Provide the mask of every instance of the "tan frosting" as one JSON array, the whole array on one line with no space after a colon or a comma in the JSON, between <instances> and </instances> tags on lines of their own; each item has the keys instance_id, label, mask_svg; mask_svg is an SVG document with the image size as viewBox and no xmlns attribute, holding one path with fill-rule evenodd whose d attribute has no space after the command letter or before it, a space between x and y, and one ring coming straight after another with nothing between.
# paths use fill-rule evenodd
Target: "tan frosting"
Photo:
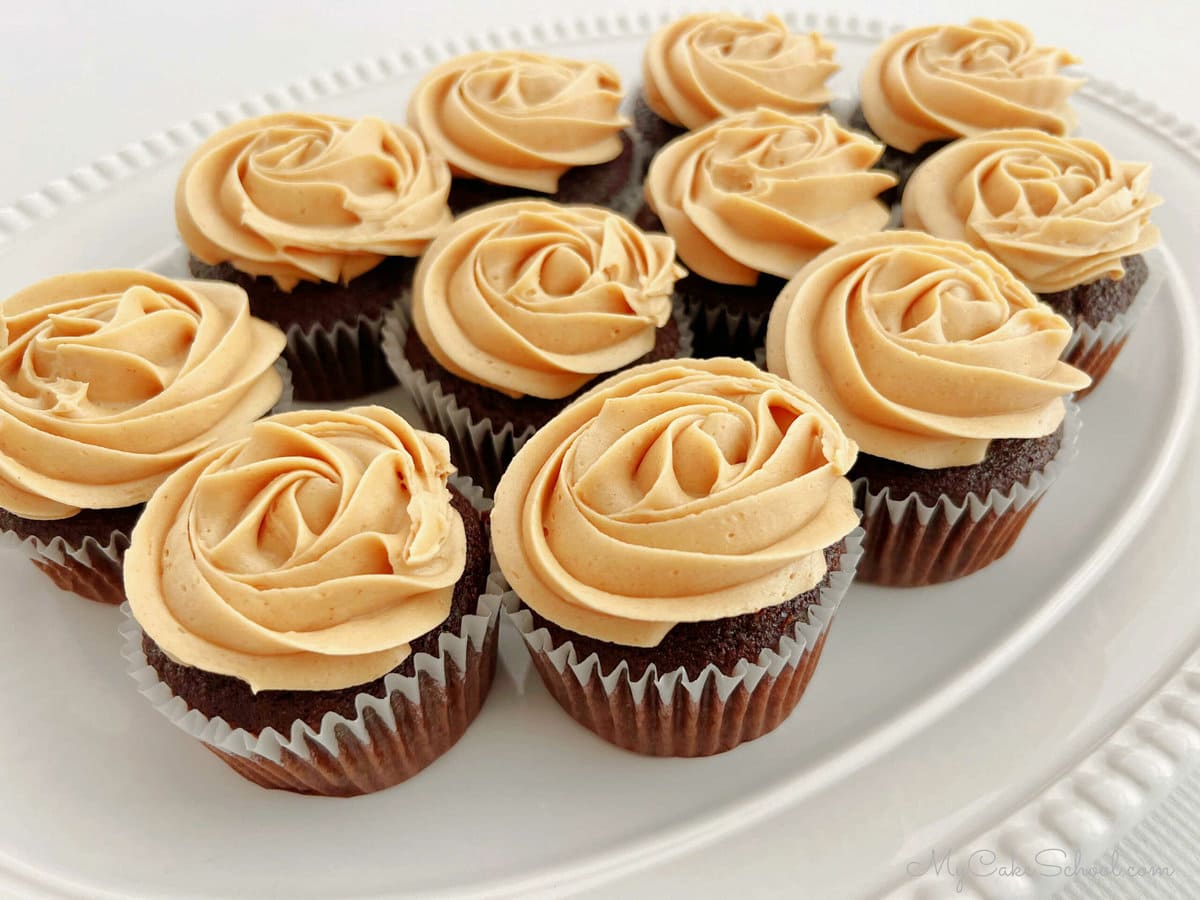
<instances>
[{"instance_id":1,"label":"tan frosting","mask_svg":"<svg viewBox=\"0 0 1200 900\"><path fill-rule=\"evenodd\" d=\"M990 132L952 143L921 165L908 183L903 199L904 225L945 238L964 241L991 253L1037 293L1056 292L1103 278L1123 278L1122 258L1140 253L1158 243L1159 231L1150 221L1150 210L1161 203L1161 198L1148 192L1149 164L1115 162L1103 148L1090 140L1061 138L1031 129Z\"/></svg>"},{"instance_id":2,"label":"tan frosting","mask_svg":"<svg viewBox=\"0 0 1200 900\"><path fill-rule=\"evenodd\" d=\"M451 176L444 160L429 153L414 131L370 117L357 120L285 111L239 122L211 136L191 157L180 176L176 191L176 221L184 242L195 256L209 264L228 263L252 275L273 277L282 290L289 291L300 281L347 282L391 256L416 256L452 218L447 203Z\"/></svg>"},{"instance_id":3,"label":"tan frosting","mask_svg":"<svg viewBox=\"0 0 1200 900\"><path fill-rule=\"evenodd\" d=\"M144 271L109 270L60 275L32 285L0 302L0 507L28 519L62 519L86 509L118 508L142 503L172 471L212 444L236 434L278 402L283 384L273 365L287 342L278 328L250 316L246 294L234 285L217 282L179 282Z\"/></svg>"},{"instance_id":4,"label":"tan frosting","mask_svg":"<svg viewBox=\"0 0 1200 900\"><path fill-rule=\"evenodd\" d=\"M613 376L584 395L530 438L501 478L492 515L495 554L506 577L526 604L558 625L584 635L629 646L656 646L675 624L737 616L787 601L819 584L826 572L823 549L836 543L858 524L847 473L858 451L831 416L804 392L743 360L721 359L652 362Z\"/></svg>"},{"instance_id":5,"label":"tan frosting","mask_svg":"<svg viewBox=\"0 0 1200 900\"><path fill-rule=\"evenodd\" d=\"M461 217L435 241L419 264L414 280L413 318L419 336L440 364L456 375L512 396L559 398L572 394L596 375L621 368L652 350L657 330L671 317L674 282L686 273L675 263L674 242L663 234L646 234L612 211L592 206L562 206L542 201L522 200L485 206Z\"/></svg>"},{"instance_id":6,"label":"tan frosting","mask_svg":"<svg viewBox=\"0 0 1200 900\"><path fill-rule=\"evenodd\" d=\"M831 96L824 82L840 68L833 60L836 47L816 33L805 35L790 33L780 17L769 15L762 22L726 13L700 13L679 18L657 31L649 40L643 62L644 96L651 109L663 119L692 130L715 119L762 106L790 113L810 113L827 104Z\"/></svg>"},{"instance_id":7,"label":"tan frosting","mask_svg":"<svg viewBox=\"0 0 1200 900\"><path fill-rule=\"evenodd\" d=\"M410 655L409 643L444 622L467 558L465 532L446 485L452 467L445 438L417 431L395 413L378 406L342 411L298 411L256 422L249 437L209 452L175 473L153 497L135 530L125 561L126 592L135 618L148 635L176 662L245 681L253 689L328 690L363 684L388 673Z\"/></svg>"},{"instance_id":8,"label":"tan frosting","mask_svg":"<svg viewBox=\"0 0 1200 900\"><path fill-rule=\"evenodd\" d=\"M767 333L767 368L807 389L832 413L865 453L927 469L980 463L992 438L1027 438L1047 435L1056 429L1066 413L1062 397L1089 385L1089 377L1058 359L1072 333L1069 323L1040 301L993 258L962 243L946 241L915 232L891 231L847 241L816 258L783 289L772 310Z\"/></svg>"},{"instance_id":9,"label":"tan frosting","mask_svg":"<svg viewBox=\"0 0 1200 900\"><path fill-rule=\"evenodd\" d=\"M455 174L546 193L556 192L559 178L571 167L604 163L618 157L622 151L621 131L629 122L618 113L622 99L620 78L611 66L521 51L481 52L462 55L433 68L416 87L409 104L408 120L428 144L448 160Z\"/></svg>"},{"instance_id":10,"label":"tan frosting","mask_svg":"<svg viewBox=\"0 0 1200 900\"><path fill-rule=\"evenodd\" d=\"M890 210L876 195L897 183L891 174L870 170L883 151L882 146L857 133L843 129L831 115L791 116L762 108L722 120L673 140L655 156L645 182L645 198L678 245L680 258L688 268L706 278L728 284L755 284L761 271L787 279L822 250L848 237L885 228Z\"/></svg>"},{"instance_id":11,"label":"tan frosting","mask_svg":"<svg viewBox=\"0 0 1200 900\"><path fill-rule=\"evenodd\" d=\"M909 153L928 142L953 139L997 128L1032 128L1060 135L1071 133L1077 118L1068 104L1069 96L1083 84L1083 80L1065 77L1060 68L1080 61L1063 49L1036 46L1030 30L1013 22L975 18L966 25L934 25L905 30L889 37L872 53L861 78L861 109L872 130L887 144Z\"/></svg>"}]
</instances>

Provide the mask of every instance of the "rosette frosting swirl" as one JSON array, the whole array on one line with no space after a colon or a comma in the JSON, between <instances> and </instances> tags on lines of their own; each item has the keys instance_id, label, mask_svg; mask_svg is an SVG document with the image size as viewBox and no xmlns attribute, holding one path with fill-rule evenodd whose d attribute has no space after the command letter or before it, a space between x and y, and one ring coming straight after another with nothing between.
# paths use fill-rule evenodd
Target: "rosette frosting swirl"
<instances>
[{"instance_id":1,"label":"rosette frosting swirl","mask_svg":"<svg viewBox=\"0 0 1200 900\"><path fill-rule=\"evenodd\" d=\"M1122 258L1143 252L1159 242L1158 229L1150 222L1150 212L1162 199L1148 191L1149 164L1115 161L1096 142L1063 138L1032 130L992 131L952 143L917 168L906 189L903 204L905 226L950 239L961 240L992 253L1036 293L1058 292L1105 277L1116 279L1124 277Z\"/></svg>"},{"instance_id":2,"label":"rosette frosting swirl","mask_svg":"<svg viewBox=\"0 0 1200 900\"><path fill-rule=\"evenodd\" d=\"M249 437L206 453L175 473L152 498L136 529L125 562L126 589L135 619L166 654L179 663L246 681L252 689L327 690L365 684L391 671L410 655L409 643L445 621L467 557L463 520L452 507L446 478L453 471L445 438L415 430L395 413L376 406L341 411L298 411L256 422Z\"/></svg>"},{"instance_id":3,"label":"rosette frosting swirl","mask_svg":"<svg viewBox=\"0 0 1200 900\"><path fill-rule=\"evenodd\" d=\"M571 167L601 164L619 156L623 148L621 132L629 122L618 113L622 98L620 79L615 70L603 63L579 61L523 51L481 52L462 55L433 68L416 87L409 104L408 121L434 150L446 158L455 174L550 194L557 190L558 180Z\"/></svg>"},{"instance_id":4,"label":"rosette frosting swirl","mask_svg":"<svg viewBox=\"0 0 1200 900\"><path fill-rule=\"evenodd\" d=\"M228 263L254 276L270 276L287 292L300 281L348 282L391 256L416 256L452 218L447 202L450 185L450 170L441 158L428 153L417 133L372 117L355 120L288 111L241 121L213 135L194 153L181 174L176 191L176 221L183 240L193 254L208 264Z\"/></svg>"},{"instance_id":5,"label":"rosette frosting swirl","mask_svg":"<svg viewBox=\"0 0 1200 900\"><path fill-rule=\"evenodd\" d=\"M685 16L664 26L650 38L643 60L644 97L652 110L663 119L689 129L700 128L715 119L763 106L789 113L810 113L827 104L831 96L824 82L840 68L833 60L836 47L815 32L807 35L790 33L780 17L769 15L762 22L728 13L702 13Z\"/></svg>"},{"instance_id":6,"label":"rosette frosting swirl","mask_svg":"<svg viewBox=\"0 0 1200 900\"><path fill-rule=\"evenodd\" d=\"M39 282L0 302L0 508L30 519L63 519L85 509L118 508L142 503L173 470L216 442L238 433L278 402L283 384L273 365L286 344L282 331L250 315L246 295L239 287L219 282L178 282L152 273L132 270L107 270L62 275Z\"/></svg>"},{"instance_id":7,"label":"rosette frosting swirl","mask_svg":"<svg viewBox=\"0 0 1200 900\"><path fill-rule=\"evenodd\" d=\"M848 237L885 228L890 210L876 196L897 183L893 175L871 170L884 148L862 135L842 128L831 115L792 116L762 108L727 118L673 140L655 156L645 183L646 201L678 244L680 257L689 269L710 280L730 284L755 284L761 271L787 279L822 250Z\"/></svg>"},{"instance_id":8,"label":"rosette frosting swirl","mask_svg":"<svg viewBox=\"0 0 1200 900\"><path fill-rule=\"evenodd\" d=\"M501 479L492 516L495 552L505 576L525 603L558 625L581 634L628 646L656 646L675 624L737 616L782 603L818 585L827 571L823 549L836 543L858 524L846 475L857 451L833 418L804 392L742 360L718 359L646 363L606 380L563 411L525 443Z\"/></svg>"},{"instance_id":9,"label":"rosette frosting swirl","mask_svg":"<svg viewBox=\"0 0 1200 900\"><path fill-rule=\"evenodd\" d=\"M559 398L572 394L596 375L621 368L652 350L657 330L671 317L674 282L685 273L675 262L674 242L665 235L644 233L617 214L603 208L521 200L485 206L459 218L431 247L419 264L413 289L413 320L419 337L441 365L456 375L512 396Z\"/></svg>"},{"instance_id":10,"label":"rosette frosting swirl","mask_svg":"<svg viewBox=\"0 0 1200 900\"><path fill-rule=\"evenodd\" d=\"M993 258L962 243L946 241L915 232L895 231L851 240L822 254L787 284L772 309L767 336L767 368L809 390L833 414L864 452L922 468L939 468L980 463L992 438L1040 437L1055 431L1066 413L1062 397L1089 385L1089 377L1058 359L1072 334L1070 324L1040 301Z\"/></svg>"},{"instance_id":11,"label":"rosette frosting swirl","mask_svg":"<svg viewBox=\"0 0 1200 900\"><path fill-rule=\"evenodd\" d=\"M1015 23L977 18L964 25L927 26L902 31L886 39L871 55L861 78L862 113L873 131L886 143L910 154L929 141L950 140L997 128L1032 128L1060 135L1069 134L1077 119L1067 100L1084 82L1061 74L1062 66L1080 62L1075 56L1059 48L1037 46L1029 29Z\"/></svg>"}]
</instances>

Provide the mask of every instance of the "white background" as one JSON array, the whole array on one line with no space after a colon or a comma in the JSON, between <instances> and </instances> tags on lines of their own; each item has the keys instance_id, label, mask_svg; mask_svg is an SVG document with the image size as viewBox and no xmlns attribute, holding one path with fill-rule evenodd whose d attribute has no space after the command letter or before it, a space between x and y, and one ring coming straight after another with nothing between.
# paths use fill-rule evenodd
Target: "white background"
<instances>
[{"instance_id":1,"label":"white background","mask_svg":"<svg viewBox=\"0 0 1200 900\"><path fill-rule=\"evenodd\" d=\"M361 0L337 3L312 0L203 0L199 2L25 2L0 0L0 110L4 126L0 149L0 208L83 164L170 125L251 94L339 64L437 38L459 36L513 23L529 24L589 13L593 9L637 11L661 4L618 0ZM975 5L949 0L909 0L897 4L852 0L779 0L776 7L913 24L961 20L974 13L1015 19L1030 26L1040 41L1066 47L1083 58L1086 71L1134 90L1187 120L1200 123L1198 35L1200 31L1200 4L1186 0L1071 0L982 0Z\"/></svg>"},{"instance_id":2,"label":"white background","mask_svg":"<svg viewBox=\"0 0 1200 900\"><path fill-rule=\"evenodd\" d=\"M457 37L515 23L528 24L588 14L597 0L471 0L467 2L371 0L333 4L304 0L204 0L194 3L125 2L120 4L69 2L20 3L0 0L0 111L5 128L0 143L0 207L89 161L160 129L251 94L353 60L436 39ZM1041 42L1067 47L1082 57L1088 73L1131 89L1187 121L1200 123L1200 64L1196 36L1200 31L1200 4L1178 0L1167 2L1017 0L968 6L954 0L915 0L893 5L850 0L825 5L786 4L800 10L909 23L961 20L971 13L1002 16L1028 24ZM602 0L605 9L638 13L646 4ZM683 860L659 875L676 884L692 863Z\"/></svg>"}]
</instances>

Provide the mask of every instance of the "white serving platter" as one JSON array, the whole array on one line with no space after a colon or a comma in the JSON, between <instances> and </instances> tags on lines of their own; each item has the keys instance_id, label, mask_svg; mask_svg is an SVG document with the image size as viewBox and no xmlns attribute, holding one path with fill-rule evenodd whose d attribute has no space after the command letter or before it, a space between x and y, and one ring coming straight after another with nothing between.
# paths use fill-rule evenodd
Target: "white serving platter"
<instances>
[{"instance_id":1,"label":"white serving platter","mask_svg":"<svg viewBox=\"0 0 1200 900\"><path fill-rule=\"evenodd\" d=\"M1200 136L1129 94L1095 82L1080 97L1081 130L1123 158L1153 161L1168 280L1103 386L1085 401L1080 456L1042 503L1011 555L984 572L955 584L906 593L857 585L846 599L809 692L792 718L775 733L720 757L701 760L648 760L616 750L573 723L544 692L514 635L506 635L497 686L477 723L453 751L408 785L354 800L315 799L256 789L156 715L127 678L116 631L120 614L57 591L14 552L0 552L0 712L6 725L0 747L0 893L54 897L465 896L651 890L715 895L748 888L822 898L892 891L923 896L954 895L957 882L922 866L933 852L987 848L1028 860L1047 847L1093 853L1137 819L1200 754L1200 608L1193 583L1200 503L1195 417L1200 337L1192 285L1200 283L1200 226L1190 219L1200 200ZM0 293L63 270L146 264L182 275L171 206L175 176L188 151L210 132L240 117L288 107L402 118L409 90L424 67L475 48L528 46L610 61L635 89L641 49L657 19L602 16L418 47L314 77L169 129L85 167L0 212ZM797 27L820 26L840 47L836 92L846 98L881 27L848 19L793 17ZM1030 866L1026 876L964 875L966 896L1026 896L1064 886Z\"/></svg>"}]
</instances>

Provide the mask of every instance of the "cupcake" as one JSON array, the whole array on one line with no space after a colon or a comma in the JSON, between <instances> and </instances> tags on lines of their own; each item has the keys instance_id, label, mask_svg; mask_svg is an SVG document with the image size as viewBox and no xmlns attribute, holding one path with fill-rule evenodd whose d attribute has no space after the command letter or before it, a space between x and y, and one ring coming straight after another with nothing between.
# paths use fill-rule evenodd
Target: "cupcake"
<instances>
[{"instance_id":1,"label":"cupcake","mask_svg":"<svg viewBox=\"0 0 1200 900\"><path fill-rule=\"evenodd\" d=\"M778 16L770 15L759 21L728 13L698 13L676 19L658 30L650 39L643 58L643 86L635 108L635 130L645 164L658 149L687 130L702 128L717 119L764 107L795 115L822 111L832 97L825 83L840 67L834 62L835 46L816 33L793 34Z\"/></svg>"},{"instance_id":2,"label":"cupcake","mask_svg":"<svg viewBox=\"0 0 1200 900\"><path fill-rule=\"evenodd\" d=\"M248 436L205 453L179 470L150 498L125 559L129 620L122 629L131 674L154 707L244 777L264 787L336 797L369 793L404 781L447 751L465 732L487 696L496 663L497 608L484 595L490 567L478 489L447 484L453 470L444 438L417 431L396 414L376 406L341 411L297 411L262 420Z\"/></svg>"},{"instance_id":3,"label":"cupcake","mask_svg":"<svg viewBox=\"0 0 1200 900\"><path fill-rule=\"evenodd\" d=\"M767 333L766 357L769 370L798 384L827 408L862 450L852 471L866 535L859 577L870 582L900 586L926 585L962 577L993 562L1009 550L1034 507L1073 453L1079 422L1063 398L1086 387L1091 379L1059 359L1072 334L1070 324L1038 299L993 257L962 244L907 231L893 231L848 241L815 258L783 290L772 312Z\"/></svg>"},{"instance_id":4,"label":"cupcake","mask_svg":"<svg viewBox=\"0 0 1200 900\"><path fill-rule=\"evenodd\" d=\"M1007 130L986 133L957 141L936 153L915 171L903 196L904 225L948 239L964 241L990 253L1074 326L1074 337L1065 350L1065 361L1091 375L1092 387L1079 392L1080 398L1099 383L1123 346L1138 313L1158 290L1162 273L1151 271L1143 254L1159 242L1159 231L1150 220L1150 212L1162 199L1148 191L1150 168L1147 164L1114 161L1102 147L1092 141L1059 137L1032 130Z\"/></svg>"},{"instance_id":5,"label":"cupcake","mask_svg":"<svg viewBox=\"0 0 1200 900\"><path fill-rule=\"evenodd\" d=\"M277 324L288 335L286 358L292 371L298 401L345 400L395 384L378 345L384 313L410 288L414 258L452 219L447 203L451 173L442 158L429 153L415 133L375 118L355 120L287 111L242 121L211 136L188 161L178 181L175 206L178 229L191 255L190 270L198 277L230 281L247 290L253 314Z\"/></svg>"},{"instance_id":6,"label":"cupcake","mask_svg":"<svg viewBox=\"0 0 1200 900\"><path fill-rule=\"evenodd\" d=\"M1012 22L975 18L966 25L930 25L901 31L886 39L871 55L861 77L860 108L852 115L850 126L866 130L888 146L881 164L901 178L901 188L915 167L946 142L998 128L1031 128L1057 135L1068 135L1075 127L1077 117L1067 101L1084 81L1061 74L1062 67L1079 62L1075 56L1059 48L1037 46L1029 29Z\"/></svg>"},{"instance_id":7,"label":"cupcake","mask_svg":"<svg viewBox=\"0 0 1200 900\"><path fill-rule=\"evenodd\" d=\"M608 65L520 51L467 53L435 67L418 83L408 106L408 121L432 149L449 161L454 177L449 203L456 214L484 204L538 193L561 203L600 203L624 213L635 212L638 201L634 165L634 144L625 127L630 123L619 112L623 94L619 75Z\"/></svg>"},{"instance_id":8,"label":"cupcake","mask_svg":"<svg viewBox=\"0 0 1200 900\"><path fill-rule=\"evenodd\" d=\"M613 211L593 206L561 206L535 199L493 204L465 214L435 241L417 267L410 321L395 317L386 325L385 350L401 382L415 400L429 427L450 437L455 463L491 493L506 463L529 435L569 404L596 377L645 361L691 355L691 334L674 307L673 286L684 273L676 263L674 242L665 235L644 233Z\"/></svg>"},{"instance_id":9,"label":"cupcake","mask_svg":"<svg viewBox=\"0 0 1200 900\"><path fill-rule=\"evenodd\" d=\"M174 281L146 271L110 270L61 275L29 286L0 303L0 537L19 546L58 587L98 602L122 602L122 559L143 503L173 471L213 445L236 435L278 403L285 394L285 369L276 366L286 338L274 327L251 316L244 291L229 284Z\"/></svg>"},{"instance_id":10,"label":"cupcake","mask_svg":"<svg viewBox=\"0 0 1200 900\"><path fill-rule=\"evenodd\" d=\"M496 559L511 589L503 600L548 690L575 719L605 739L630 751L661 756L703 756L725 751L775 729L797 705L819 659L832 617L850 581L859 551L852 486L846 477L857 450L830 415L798 388L739 359L665 361L639 366L604 381L553 419L524 445L500 481L492 517Z\"/></svg>"},{"instance_id":11,"label":"cupcake","mask_svg":"<svg viewBox=\"0 0 1200 900\"><path fill-rule=\"evenodd\" d=\"M654 158L645 183L646 207L637 220L644 228L662 228L676 241L681 261L692 273L678 285L695 332L697 356L737 355L751 358L762 343L768 311L786 281L819 252L849 237L881 230L889 223L890 209L877 197L896 183L890 174L872 170L883 147L840 126L831 115L800 116L759 109L720 120L672 141Z\"/></svg>"}]
</instances>

